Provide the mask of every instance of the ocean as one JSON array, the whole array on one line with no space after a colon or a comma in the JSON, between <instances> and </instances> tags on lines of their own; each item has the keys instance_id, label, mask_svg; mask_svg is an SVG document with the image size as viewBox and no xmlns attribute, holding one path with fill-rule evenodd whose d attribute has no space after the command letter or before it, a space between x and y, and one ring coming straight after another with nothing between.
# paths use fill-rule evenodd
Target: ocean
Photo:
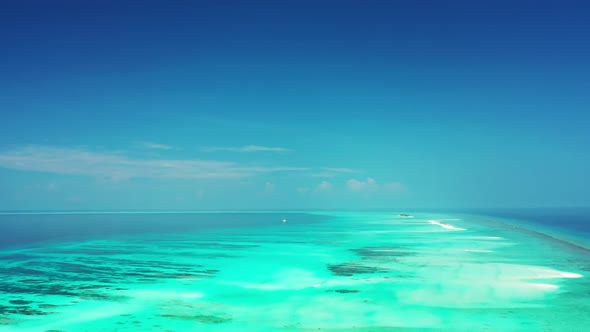
<instances>
[{"instance_id":1,"label":"ocean","mask_svg":"<svg viewBox=\"0 0 590 332\"><path fill-rule=\"evenodd\" d=\"M502 210L470 212L398 211L341 212L335 211L285 212L132 212L118 213L104 212L0 213L0 331L317 331L590 331L590 253L586 242L590 233L589 211L581 209L539 210Z\"/></svg>"}]
</instances>

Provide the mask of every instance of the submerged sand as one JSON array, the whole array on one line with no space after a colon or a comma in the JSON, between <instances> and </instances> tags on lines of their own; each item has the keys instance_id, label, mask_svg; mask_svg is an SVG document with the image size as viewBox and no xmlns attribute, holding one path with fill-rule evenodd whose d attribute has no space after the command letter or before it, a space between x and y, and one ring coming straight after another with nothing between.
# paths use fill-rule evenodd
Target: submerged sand
<instances>
[{"instance_id":1,"label":"submerged sand","mask_svg":"<svg viewBox=\"0 0 590 332\"><path fill-rule=\"evenodd\" d=\"M506 224L471 217L436 214L415 214L410 218L393 213L324 213L330 220L317 223L298 223L305 215L287 216L287 224L277 217L277 226L252 228L210 230L197 233L116 237L112 239L50 244L38 247L0 252L2 263L0 289L0 331L273 331L277 330L294 331L316 330L331 331L407 331L430 329L453 331L581 331L579 327L590 326L590 282L590 256L587 251L510 227Z\"/></svg>"}]
</instances>

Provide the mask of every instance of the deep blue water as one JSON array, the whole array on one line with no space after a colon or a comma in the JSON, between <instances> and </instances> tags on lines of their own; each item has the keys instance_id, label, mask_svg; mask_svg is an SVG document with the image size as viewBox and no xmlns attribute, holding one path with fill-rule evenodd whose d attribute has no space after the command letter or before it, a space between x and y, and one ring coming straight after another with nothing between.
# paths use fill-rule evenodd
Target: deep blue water
<instances>
[{"instance_id":1,"label":"deep blue water","mask_svg":"<svg viewBox=\"0 0 590 332\"><path fill-rule=\"evenodd\" d=\"M590 233L590 208L541 208L539 209L507 209L481 210L487 215L504 218L517 219L561 229L567 232L580 233Z\"/></svg>"},{"instance_id":2,"label":"deep blue water","mask_svg":"<svg viewBox=\"0 0 590 332\"><path fill-rule=\"evenodd\" d=\"M117 235L151 233L181 233L218 228L255 227L266 227L280 224L284 214L273 213L155 213L131 213L121 214L117 213L83 214L16 214L0 215L0 248L26 246L47 241L62 241L112 237ZM469 211L494 217L520 220L557 229L570 234L590 240L590 208L568 209L501 209ZM303 223L320 221L326 217L300 213L289 213L288 220Z\"/></svg>"},{"instance_id":3,"label":"deep blue water","mask_svg":"<svg viewBox=\"0 0 590 332\"><path fill-rule=\"evenodd\" d=\"M118 235L150 233L183 233L216 228L265 227L281 224L284 214L268 213L151 213L106 214L34 214L0 215L0 248L30 245L36 243L48 241L62 241L101 238L105 238ZM299 213L288 214L289 222L306 223L313 222L324 219L325 217Z\"/></svg>"}]
</instances>

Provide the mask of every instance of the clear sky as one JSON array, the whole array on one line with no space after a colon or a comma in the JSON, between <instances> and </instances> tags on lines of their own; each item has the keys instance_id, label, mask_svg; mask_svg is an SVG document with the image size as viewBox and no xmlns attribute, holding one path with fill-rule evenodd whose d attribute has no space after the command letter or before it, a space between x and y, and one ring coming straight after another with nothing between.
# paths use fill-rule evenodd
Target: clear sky
<instances>
[{"instance_id":1,"label":"clear sky","mask_svg":"<svg viewBox=\"0 0 590 332\"><path fill-rule=\"evenodd\" d=\"M0 209L268 209L438 207L446 208L491 207L590 206L590 1L303 1L106 1L9 1L0 1Z\"/></svg>"}]
</instances>

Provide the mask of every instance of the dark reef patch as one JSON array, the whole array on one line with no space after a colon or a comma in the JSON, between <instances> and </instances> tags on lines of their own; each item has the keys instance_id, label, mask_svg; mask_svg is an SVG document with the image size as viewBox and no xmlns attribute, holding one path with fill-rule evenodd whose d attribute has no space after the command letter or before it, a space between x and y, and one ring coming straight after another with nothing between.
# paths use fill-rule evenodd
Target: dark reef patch
<instances>
[{"instance_id":1,"label":"dark reef patch","mask_svg":"<svg viewBox=\"0 0 590 332\"><path fill-rule=\"evenodd\" d=\"M223 253L224 249L238 251L243 249L258 247L257 245L215 242L209 241L196 243L192 240L183 245L179 245L180 250L153 248L143 246L120 246L116 244L87 246L36 248L30 251L36 254L0 254L0 295L6 301L0 305L0 325L7 325L36 316L43 316L59 313L61 308L83 301L123 302L129 300L124 284L156 283L168 280L195 280L214 277L220 271L203 263L203 259L230 258L241 257ZM173 313L170 318L189 320L205 324L218 324L232 321L224 315L188 315ZM29 295L41 298L48 296L60 296L59 305L40 302L27 301ZM169 258L181 256L186 260L179 262ZM136 329L139 323L133 323ZM198 262L191 265L191 261Z\"/></svg>"},{"instance_id":2,"label":"dark reef patch","mask_svg":"<svg viewBox=\"0 0 590 332\"><path fill-rule=\"evenodd\" d=\"M38 306L39 308L43 308L45 309L58 307L60 306L52 304L48 304L42 303L44 304L39 304Z\"/></svg>"},{"instance_id":3,"label":"dark reef patch","mask_svg":"<svg viewBox=\"0 0 590 332\"><path fill-rule=\"evenodd\" d=\"M106 288L105 287L102 285L84 285L77 287L77 289L84 290L102 289Z\"/></svg>"},{"instance_id":4,"label":"dark reef patch","mask_svg":"<svg viewBox=\"0 0 590 332\"><path fill-rule=\"evenodd\" d=\"M357 293L360 291L358 290L341 289L336 289L338 290L334 290L334 292L347 294L348 293Z\"/></svg>"},{"instance_id":5,"label":"dark reef patch","mask_svg":"<svg viewBox=\"0 0 590 332\"><path fill-rule=\"evenodd\" d=\"M73 292L70 287L65 286L46 283L37 284L29 286L27 285L21 286L17 283L0 283L0 292L14 294L26 294L49 295L74 296L78 293Z\"/></svg>"},{"instance_id":6,"label":"dark reef patch","mask_svg":"<svg viewBox=\"0 0 590 332\"><path fill-rule=\"evenodd\" d=\"M78 295L78 296L83 299L88 300L97 300L104 301L117 302L121 302L129 299L127 296L121 295L108 294L96 292L83 292Z\"/></svg>"},{"instance_id":7,"label":"dark reef patch","mask_svg":"<svg viewBox=\"0 0 590 332\"><path fill-rule=\"evenodd\" d=\"M210 242L202 242L195 245L199 248L209 248L230 249L243 249L261 247L258 245L253 245L231 244L224 243Z\"/></svg>"},{"instance_id":8,"label":"dark reef patch","mask_svg":"<svg viewBox=\"0 0 590 332\"><path fill-rule=\"evenodd\" d=\"M400 246L382 246L378 247L366 247L353 249L349 249L361 257L360 260L338 264L328 265L328 269L335 275L340 276L352 276L356 274L367 274L376 273L391 272L391 269L380 266L384 263L398 262L399 257L413 256L417 253L408 250L406 247Z\"/></svg>"},{"instance_id":9,"label":"dark reef patch","mask_svg":"<svg viewBox=\"0 0 590 332\"><path fill-rule=\"evenodd\" d=\"M0 255L0 261L11 261L9 260L20 262L27 260L34 259L38 257L36 256L29 255L16 253L14 254Z\"/></svg>"},{"instance_id":10,"label":"dark reef patch","mask_svg":"<svg viewBox=\"0 0 590 332\"><path fill-rule=\"evenodd\" d=\"M62 262L39 262L35 261L33 262L29 262L23 265L30 267L34 267L53 270L59 272L67 273L86 274L92 274L113 273L117 271L113 268L101 266L90 266L81 264Z\"/></svg>"},{"instance_id":11,"label":"dark reef patch","mask_svg":"<svg viewBox=\"0 0 590 332\"><path fill-rule=\"evenodd\" d=\"M47 272L31 269L19 267L13 267L11 268L4 268L0 269L0 275L6 274L7 275L15 275L34 276L45 276L49 275Z\"/></svg>"},{"instance_id":12,"label":"dark reef patch","mask_svg":"<svg viewBox=\"0 0 590 332\"><path fill-rule=\"evenodd\" d=\"M11 314L33 316L38 316L51 314L51 312L48 312L35 309L25 306L17 305L19 306L6 306L0 305L0 315L9 315Z\"/></svg>"},{"instance_id":13,"label":"dark reef patch","mask_svg":"<svg viewBox=\"0 0 590 332\"><path fill-rule=\"evenodd\" d=\"M231 322L233 319L225 317L210 315L198 315L200 314L194 315L172 314L163 314L159 316L161 317L177 319L188 320L194 321L205 324L218 324Z\"/></svg>"},{"instance_id":14,"label":"dark reef patch","mask_svg":"<svg viewBox=\"0 0 590 332\"><path fill-rule=\"evenodd\" d=\"M22 283L44 283L47 281L43 279L22 279L17 282Z\"/></svg>"},{"instance_id":15,"label":"dark reef patch","mask_svg":"<svg viewBox=\"0 0 590 332\"><path fill-rule=\"evenodd\" d=\"M367 247L355 249L350 250L354 252L360 256L365 259L387 259L394 260L399 257L404 257L417 255L415 252L409 251L405 248L400 246L383 246L379 247Z\"/></svg>"},{"instance_id":16,"label":"dark reef patch","mask_svg":"<svg viewBox=\"0 0 590 332\"><path fill-rule=\"evenodd\" d=\"M328 265L328 269L335 275L340 276L352 276L356 274L367 274L387 272L390 270L384 268L373 266L365 265L361 262L357 263L358 262L349 262L347 263L338 264L332 265Z\"/></svg>"},{"instance_id":17,"label":"dark reef patch","mask_svg":"<svg viewBox=\"0 0 590 332\"><path fill-rule=\"evenodd\" d=\"M137 260L112 257L78 257L63 262L63 257L40 256L43 260L29 260L20 262L20 265L0 269L0 293L14 294L55 295L107 301L122 301L123 297L106 295L118 282L132 282L150 283L168 279L198 279L214 277L219 271L215 269L209 269L200 264L177 263L163 260Z\"/></svg>"}]
</instances>

